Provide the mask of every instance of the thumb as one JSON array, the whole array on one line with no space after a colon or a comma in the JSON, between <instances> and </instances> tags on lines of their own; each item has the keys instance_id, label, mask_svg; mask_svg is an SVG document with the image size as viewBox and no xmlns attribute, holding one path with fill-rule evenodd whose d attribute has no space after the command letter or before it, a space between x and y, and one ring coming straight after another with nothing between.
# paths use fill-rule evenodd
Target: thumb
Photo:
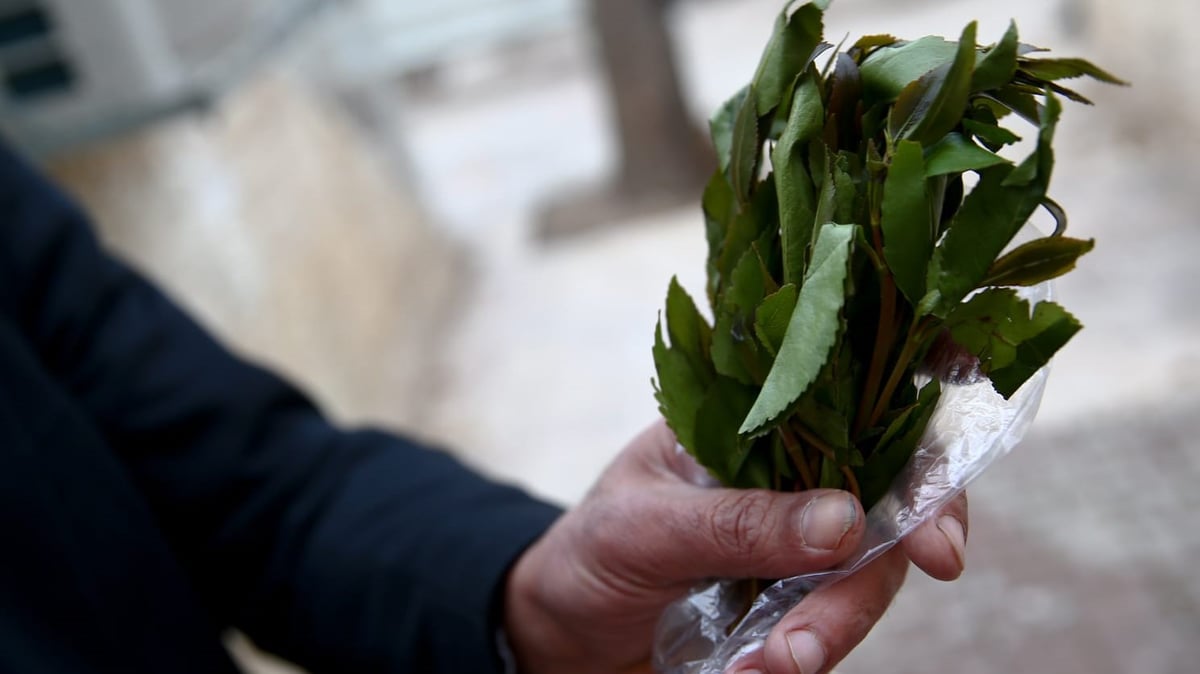
<instances>
[{"instance_id":1,"label":"thumb","mask_svg":"<svg viewBox=\"0 0 1200 674\"><path fill-rule=\"evenodd\" d=\"M707 489L688 487L686 498L662 498L656 506L649 508L641 522L651 530L637 537L644 542L640 546L658 568L674 576L663 580L683 582L713 577L740 578L744 577L781 578L824 569L839 563L855 549L863 533L863 515L858 500L847 492L835 490L813 490L796 494L757 490Z\"/></svg>"}]
</instances>

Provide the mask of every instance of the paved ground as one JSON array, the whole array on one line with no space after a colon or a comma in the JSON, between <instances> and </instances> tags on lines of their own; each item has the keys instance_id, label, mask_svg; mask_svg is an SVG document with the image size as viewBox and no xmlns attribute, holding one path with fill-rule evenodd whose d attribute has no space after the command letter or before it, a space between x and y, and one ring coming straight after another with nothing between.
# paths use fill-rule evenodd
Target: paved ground
<instances>
[{"instance_id":1,"label":"paved ground","mask_svg":"<svg viewBox=\"0 0 1200 674\"><path fill-rule=\"evenodd\" d=\"M164 265L152 242L171 235L147 225L120 241L127 254L142 259L242 348L282 364L309 384L344 417L406 426L455 448L474 464L565 503L575 500L624 441L652 417L649 346L654 318L671 274L699 288L703 228L695 208L657 215L543 246L532 235L537 206L550 194L600 180L614 159L599 80L591 68L585 35L568 32L488 60L459 63L370 133L404 140L406 164L439 234L421 233L421 212L397 203L361 228L355 216L290 217L307 209L246 209L238 222L258 216L307 243L299 254L217 254L221 268L294 288L282 314L294 336L274 349L270 300L248 303L215 272ZM843 2L830 13L831 32L957 33L968 19L979 17L983 36L1000 36L1009 16L1016 16L1028 40L1089 54L1143 86L1129 91L1088 87L1100 106L1068 109L1054 196L1070 211L1076 235L1097 237L1100 246L1060 288L1062 299L1088 326L1057 362L1040 418L1025 444L973 488L968 574L956 584L941 585L914 575L890 615L839 672L1189 674L1200 660L1199 528L1193 521L1200 508L1200 415L1200 284L1197 173L1191 160L1200 148L1200 115L1159 115L1173 95L1143 55L1147 43L1088 42L1087 32L1069 36L1058 4L1036 0ZM690 105L705 114L750 74L779 3L767 0L684 2L673 19ZM1161 19L1154 24L1155 50L1184 49ZM174 242L236 245L243 235L228 233ZM268 312L244 340L241 307ZM177 164L197 149L175 144L157 157ZM349 230L356 246L328 259L322 244L343 241ZM405 233L407 244L378 234L390 217ZM471 262L464 268L441 242L441 234L453 239ZM374 335L345 350L337 344L361 328ZM315 286L291 283L316 269L327 269ZM322 302L316 313L298 310L307 292ZM1103 13L1093 33L1111 35L1113 20ZM338 297L374 297L367 312ZM389 199L373 189L345 203ZM404 326L378 318L402 310ZM1164 1L1159 13L1193 11ZM342 148L362 140L338 135L333 144ZM431 355L413 370L414 348ZM260 231L253 240L268 251L271 238ZM124 186L139 200L147 188ZM309 191L320 181L289 185Z\"/></svg>"}]
</instances>

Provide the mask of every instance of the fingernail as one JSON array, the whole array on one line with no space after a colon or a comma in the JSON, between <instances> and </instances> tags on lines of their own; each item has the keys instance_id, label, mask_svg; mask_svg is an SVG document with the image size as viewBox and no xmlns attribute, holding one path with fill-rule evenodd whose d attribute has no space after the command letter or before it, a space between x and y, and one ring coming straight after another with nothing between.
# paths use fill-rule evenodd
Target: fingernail
<instances>
[{"instance_id":1,"label":"fingernail","mask_svg":"<svg viewBox=\"0 0 1200 674\"><path fill-rule=\"evenodd\" d=\"M953 550L960 568L965 568L965 532L962 523L955 517L948 515L944 515L938 519L937 526L949 542Z\"/></svg>"},{"instance_id":2,"label":"fingernail","mask_svg":"<svg viewBox=\"0 0 1200 674\"><path fill-rule=\"evenodd\" d=\"M826 656L824 648L820 642L812 632L807 630L799 630L788 633L786 638L792 658L799 671L799 674L817 674L824 665Z\"/></svg>"},{"instance_id":3,"label":"fingernail","mask_svg":"<svg viewBox=\"0 0 1200 674\"><path fill-rule=\"evenodd\" d=\"M855 525L858 511L853 497L848 494L835 493L821 496L807 504L801 514L800 523L802 536L807 547L824 550L832 550L838 547L846 534Z\"/></svg>"}]
</instances>

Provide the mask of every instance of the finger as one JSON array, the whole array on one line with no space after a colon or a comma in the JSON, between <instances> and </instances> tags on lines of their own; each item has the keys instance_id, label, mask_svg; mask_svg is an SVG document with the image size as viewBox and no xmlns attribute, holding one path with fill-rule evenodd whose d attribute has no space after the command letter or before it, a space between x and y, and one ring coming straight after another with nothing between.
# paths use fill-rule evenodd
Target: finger
<instances>
[{"instance_id":1,"label":"finger","mask_svg":"<svg viewBox=\"0 0 1200 674\"><path fill-rule=\"evenodd\" d=\"M620 480L673 482L708 488L719 486L719 482L679 444L675 435L664 419L659 418L635 437L613 463L609 471L618 475Z\"/></svg>"},{"instance_id":2,"label":"finger","mask_svg":"<svg viewBox=\"0 0 1200 674\"><path fill-rule=\"evenodd\" d=\"M799 493L783 493L759 490L703 489L680 484L645 492L627 501L630 517L624 519L629 529L619 532L622 540L638 547L637 554L629 554L626 559L643 559L654 566L645 573L670 574L672 581L693 580L714 577L742 577L780 578L827 568L843 560L856 546L863 532L863 513L856 498L839 490L815 490Z\"/></svg>"},{"instance_id":3,"label":"finger","mask_svg":"<svg viewBox=\"0 0 1200 674\"><path fill-rule=\"evenodd\" d=\"M965 566L965 549L968 519L967 498L965 492L943 508L939 515L913 531L903 542L904 551L915 564L933 578L940 580L954 580L960 576Z\"/></svg>"},{"instance_id":4,"label":"finger","mask_svg":"<svg viewBox=\"0 0 1200 674\"><path fill-rule=\"evenodd\" d=\"M690 454L680 451L676 437L663 418L659 418L635 437L609 468L609 472L620 482L635 481L643 482L650 481L682 482L696 485L706 481L707 471L695 461Z\"/></svg>"},{"instance_id":5,"label":"finger","mask_svg":"<svg viewBox=\"0 0 1200 674\"><path fill-rule=\"evenodd\" d=\"M827 672L847 655L867 634L884 613L903 582L908 562L902 551L894 549L863 569L838 583L816 590L784 617L772 631L759 652L737 663L735 671L741 674L758 671L773 674L818 674Z\"/></svg>"}]
</instances>

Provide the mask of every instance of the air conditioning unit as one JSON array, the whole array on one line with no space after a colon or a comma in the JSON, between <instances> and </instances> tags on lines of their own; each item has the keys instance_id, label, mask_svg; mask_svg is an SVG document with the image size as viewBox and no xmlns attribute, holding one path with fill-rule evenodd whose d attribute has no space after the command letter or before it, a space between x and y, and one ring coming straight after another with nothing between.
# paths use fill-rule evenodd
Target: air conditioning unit
<instances>
[{"instance_id":1,"label":"air conditioning unit","mask_svg":"<svg viewBox=\"0 0 1200 674\"><path fill-rule=\"evenodd\" d=\"M36 154L50 153L204 103L232 81L322 0L0 0L0 127L8 138Z\"/></svg>"}]
</instances>

